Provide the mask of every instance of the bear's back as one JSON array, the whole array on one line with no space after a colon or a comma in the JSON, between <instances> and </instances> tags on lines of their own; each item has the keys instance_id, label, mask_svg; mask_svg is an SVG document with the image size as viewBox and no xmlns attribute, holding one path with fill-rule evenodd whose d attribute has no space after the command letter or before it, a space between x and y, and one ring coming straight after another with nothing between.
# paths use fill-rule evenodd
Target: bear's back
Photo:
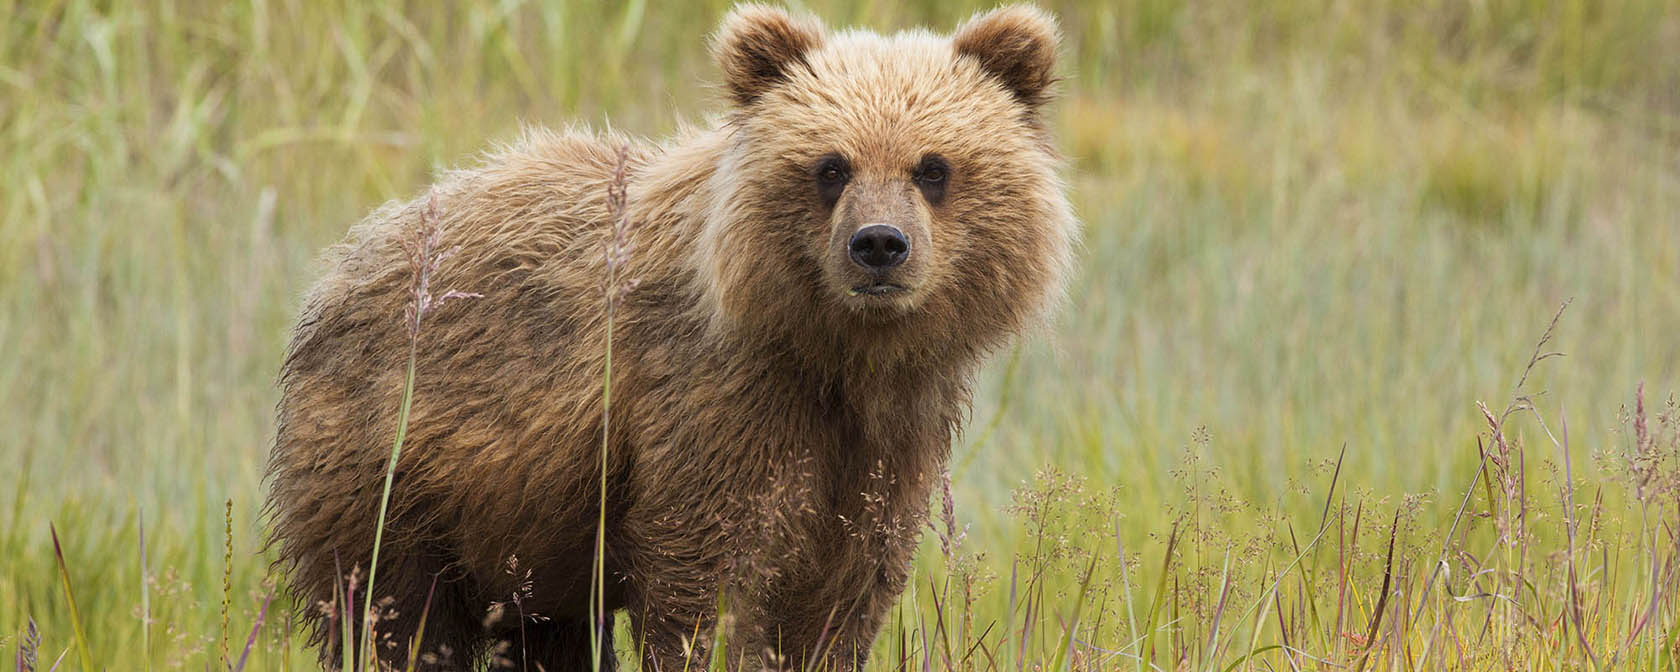
<instances>
[{"instance_id":1,"label":"bear's back","mask_svg":"<svg viewBox=\"0 0 1680 672\"><path fill-rule=\"evenodd\" d=\"M553 519L544 520L505 493L541 484L559 492L583 487L595 477L569 456L519 460L532 446L586 448L598 431L606 248L618 215L607 194L660 150L612 136L531 130L517 142L489 154L475 167L448 172L430 192L408 202L387 204L362 221L324 255L325 273L311 289L283 365L271 481L276 511L277 537L297 542L285 555L297 560L314 550L369 547L377 497L346 494L378 492L397 423L411 345L407 311L414 298L416 254L431 257L427 292L433 297L412 344L417 375L407 438L391 507L429 520L447 537L491 519L510 534L553 527ZM642 265L680 266L680 259L649 259L665 245L635 250ZM517 539L480 539L482 549L522 546ZM332 567L332 557L311 558L317 567ZM483 482L459 488L464 474ZM415 252L435 232L430 252ZM445 299L449 291L478 295Z\"/></svg>"}]
</instances>

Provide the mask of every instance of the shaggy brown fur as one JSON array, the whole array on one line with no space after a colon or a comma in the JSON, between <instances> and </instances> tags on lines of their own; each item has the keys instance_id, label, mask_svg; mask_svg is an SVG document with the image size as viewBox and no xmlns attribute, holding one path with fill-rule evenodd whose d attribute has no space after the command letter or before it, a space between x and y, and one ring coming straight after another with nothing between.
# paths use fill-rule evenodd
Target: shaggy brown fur
<instances>
[{"instance_id":1,"label":"shaggy brown fur","mask_svg":"<svg viewBox=\"0 0 1680 672\"><path fill-rule=\"evenodd\" d=\"M976 16L948 38L917 30L893 36L827 31L813 19L746 5L725 20L713 48L735 107L724 122L654 147L609 134L534 131L470 169L449 173L433 189L443 248L458 248L438 269L432 286L483 293L434 307L419 336L418 375L405 450L397 467L376 593L394 597L380 655L399 666L436 579L421 650L448 653L439 667L468 666L501 639L509 655L559 670L589 667L587 601L598 510L606 301L604 247L614 232L607 197L622 146L629 146L627 177L634 247L622 274L639 282L617 308L605 531L610 607L627 609L654 670L704 664L721 594L730 604L732 661L860 664L889 606L903 588L931 494L968 401L971 378L985 353L1040 321L1060 292L1076 230L1038 107L1048 99L1058 33L1050 17L1026 7ZM429 198L379 209L328 254L329 270L310 293L282 371L277 443L271 461L273 531L295 595L306 604L330 602L344 573L367 566L409 350L403 318L410 270L402 245L419 227ZM848 258L851 233L874 223L900 228L910 249L904 264L875 273ZM485 626L487 605L511 601L528 569L531 591L518 603L526 622L513 614ZM324 617L308 609L324 657L338 656Z\"/></svg>"}]
</instances>

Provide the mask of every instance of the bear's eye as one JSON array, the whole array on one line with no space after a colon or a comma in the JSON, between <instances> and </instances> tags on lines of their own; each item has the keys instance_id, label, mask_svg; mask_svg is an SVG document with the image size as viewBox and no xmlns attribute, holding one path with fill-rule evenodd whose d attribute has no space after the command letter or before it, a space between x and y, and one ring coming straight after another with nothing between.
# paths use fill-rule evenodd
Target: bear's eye
<instances>
[{"instance_id":1,"label":"bear's eye","mask_svg":"<svg viewBox=\"0 0 1680 672\"><path fill-rule=\"evenodd\" d=\"M838 201L850 177L849 165L844 158L836 155L830 155L822 158L816 165L814 172L819 194L827 205L831 206Z\"/></svg>"},{"instance_id":2,"label":"bear's eye","mask_svg":"<svg viewBox=\"0 0 1680 672\"><path fill-rule=\"evenodd\" d=\"M930 203L937 204L943 199L949 176L949 166L942 158L936 155L929 155L923 159L914 174L914 179L924 196Z\"/></svg>"}]
</instances>

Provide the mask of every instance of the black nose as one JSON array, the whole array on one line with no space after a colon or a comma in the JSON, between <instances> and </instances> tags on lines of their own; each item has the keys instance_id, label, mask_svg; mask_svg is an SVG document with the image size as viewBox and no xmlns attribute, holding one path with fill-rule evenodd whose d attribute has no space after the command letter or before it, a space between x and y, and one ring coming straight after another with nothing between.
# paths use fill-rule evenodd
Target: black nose
<instances>
[{"instance_id":1,"label":"black nose","mask_svg":"<svg viewBox=\"0 0 1680 672\"><path fill-rule=\"evenodd\" d=\"M857 264L871 271L880 271L902 264L909 254L909 241L899 229L886 225L871 225L861 229L852 236L849 242L849 257Z\"/></svg>"}]
</instances>

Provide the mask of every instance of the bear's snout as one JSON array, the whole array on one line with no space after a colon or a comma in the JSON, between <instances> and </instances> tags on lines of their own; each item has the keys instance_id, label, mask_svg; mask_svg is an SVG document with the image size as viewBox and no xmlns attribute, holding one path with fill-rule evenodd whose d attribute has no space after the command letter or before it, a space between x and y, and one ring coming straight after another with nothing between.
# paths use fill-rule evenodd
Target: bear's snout
<instances>
[{"instance_id":1,"label":"bear's snout","mask_svg":"<svg viewBox=\"0 0 1680 672\"><path fill-rule=\"evenodd\" d=\"M852 235L848 244L849 256L852 261L865 270L876 275L903 263L910 253L910 242L901 230L893 226L877 224L864 227Z\"/></svg>"},{"instance_id":2,"label":"bear's snout","mask_svg":"<svg viewBox=\"0 0 1680 672\"><path fill-rule=\"evenodd\" d=\"M931 214L920 202L914 187L906 179L878 178L853 180L836 206L823 254L825 274L832 288L850 298L866 297L852 304L870 311L890 307L898 311L912 310L918 303L930 265L938 255L933 243Z\"/></svg>"}]
</instances>

